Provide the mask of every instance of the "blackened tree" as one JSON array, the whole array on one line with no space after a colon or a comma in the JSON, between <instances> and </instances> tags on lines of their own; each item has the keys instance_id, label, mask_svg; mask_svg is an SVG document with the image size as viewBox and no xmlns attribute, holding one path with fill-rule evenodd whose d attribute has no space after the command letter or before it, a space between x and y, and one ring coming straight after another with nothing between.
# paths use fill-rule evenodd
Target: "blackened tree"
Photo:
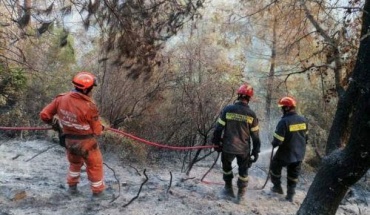
<instances>
[{"instance_id":1,"label":"blackened tree","mask_svg":"<svg viewBox=\"0 0 370 215\"><path fill-rule=\"evenodd\" d=\"M366 173L370 166L370 39L369 35L370 21L370 0L366 0L364 6L363 10L361 38L357 59L348 88L343 96L339 97L338 106L333 123L346 122L351 118L348 116L353 115L349 124L351 132L345 148L336 150L323 159L322 164L297 214L301 215L322 214L334 215L336 212L349 187L358 181ZM337 126L337 132L341 135L341 129Z\"/></svg>"}]
</instances>

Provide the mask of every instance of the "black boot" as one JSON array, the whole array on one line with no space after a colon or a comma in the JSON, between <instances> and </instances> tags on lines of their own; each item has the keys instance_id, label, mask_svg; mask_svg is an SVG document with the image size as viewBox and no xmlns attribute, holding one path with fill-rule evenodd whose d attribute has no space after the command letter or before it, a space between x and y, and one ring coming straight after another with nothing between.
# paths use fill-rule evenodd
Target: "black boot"
<instances>
[{"instance_id":1,"label":"black boot","mask_svg":"<svg viewBox=\"0 0 370 215\"><path fill-rule=\"evenodd\" d=\"M228 196L234 198L235 196L232 185L232 181L225 181L224 191L223 191L225 196Z\"/></svg>"},{"instance_id":2,"label":"black boot","mask_svg":"<svg viewBox=\"0 0 370 215\"><path fill-rule=\"evenodd\" d=\"M71 185L73 186L69 186L68 191L68 193L72 195L76 195L80 193L79 192L77 188L77 185Z\"/></svg>"},{"instance_id":3,"label":"black boot","mask_svg":"<svg viewBox=\"0 0 370 215\"><path fill-rule=\"evenodd\" d=\"M115 197L113 193L113 190L111 189L107 189L103 191L98 193L93 193L91 196L91 200L94 201L109 200L113 200Z\"/></svg>"},{"instance_id":4,"label":"black boot","mask_svg":"<svg viewBox=\"0 0 370 215\"><path fill-rule=\"evenodd\" d=\"M274 174L272 171L270 171L271 181L274 186L271 189L272 192L280 194L284 194L283 190L281 186L281 177L280 173L279 175Z\"/></svg>"},{"instance_id":5,"label":"black boot","mask_svg":"<svg viewBox=\"0 0 370 215\"><path fill-rule=\"evenodd\" d=\"M239 204L243 203L245 199L245 195L246 193L247 187L242 187L238 189L237 197L236 199L236 203Z\"/></svg>"},{"instance_id":6,"label":"black boot","mask_svg":"<svg viewBox=\"0 0 370 215\"><path fill-rule=\"evenodd\" d=\"M237 204L240 204L244 202L245 198L245 194L247 189L248 183L248 176L244 177L240 177L239 175L239 178L237 182L238 190L236 201Z\"/></svg>"},{"instance_id":7,"label":"black boot","mask_svg":"<svg viewBox=\"0 0 370 215\"><path fill-rule=\"evenodd\" d=\"M284 194L283 190L281 186L282 185L274 185L271 189L272 192L280 194Z\"/></svg>"},{"instance_id":8,"label":"black boot","mask_svg":"<svg viewBox=\"0 0 370 215\"><path fill-rule=\"evenodd\" d=\"M295 187L292 187L288 186L287 190L287 194L285 199L290 202L293 202L293 198L295 194Z\"/></svg>"}]
</instances>

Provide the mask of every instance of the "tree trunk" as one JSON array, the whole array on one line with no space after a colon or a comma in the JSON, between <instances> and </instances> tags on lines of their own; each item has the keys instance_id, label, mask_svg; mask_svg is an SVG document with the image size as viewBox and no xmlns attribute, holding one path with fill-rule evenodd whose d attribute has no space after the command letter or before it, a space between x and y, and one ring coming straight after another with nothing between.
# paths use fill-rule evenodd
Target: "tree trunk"
<instances>
[{"instance_id":1,"label":"tree trunk","mask_svg":"<svg viewBox=\"0 0 370 215\"><path fill-rule=\"evenodd\" d=\"M334 121L333 128L331 132L338 132L339 137L342 137L341 128L334 123L339 122L344 122L349 119L349 114L353 112L353 121L349 124L351 127L351 132L349 140L344 150L338 149L323 159L323 163L316 176L297 214L302 215L314 215L318 214L327 215L334 215L338 208L349 187L355 183L366 173L370 166L370 37L366 36L370 27L370 14L363 12L361 40L355 68L354 68L352 80L349 87L344 96L340 98ZM370 0L366 0L363 11L370 11ZM352 112L351 104L354 108ZM339 130L333 130L335 127Z\"/></svg>"},{"instance_id":2,"label":"tree trunk","mask_svg":"<svg viewBox=\"0 0 370 215\"><path fill-rule=\"evenodd\" d=\"M24 13L21 15L23 15L18 21L19 26L22 28L23 28L28 25L31 19L31 12L32 4L32 0L24 0Z\"/></svg>"},{"instance_id":3,"label":"tree trunk","mask_svg":"<svg viewBox=\"0 0 370 215\"><path fill-rule=\"evenodd\" d=\"M326 155L328 155L335 150L342 147L344 145L342 142L343 138L343 134L347 134L346 130L348 129L350 114L353 110L353 104L358 96L358 91L357 91L355 86L349 86L349 87L345 94L341 97L339 97L339 100L337 106L337 110L335 114L333 122L331 127L326 146Z\"/></svg>"},{"instance_id":4,"label":"tree trunk","mask_svg":"<svg viewBox=\"0 0 370 215\"><path fill-rule=\"evenodd\" d=\"M338 104L338 108L329 136L328 140L326 144L326 154L328 154L335 150L335 149L340 148L344 145L343 142L346 141L350 131L347 129L349 124L349 115L352 110L353 106L352 101L355 101L351 94L344 95L345 93L343 86L341 84L342 78L341 71L343 67L341 60L341 54L339 50L338 44L340 43L340 40L334 38L327 34L325 30L321 27L319 23L310 12L306 5L305 0L301 0L301 5L302 5L308 19L327 44L329 44L332 50L331 54L335 57L326 63L329 64L335 63L334 72L335 82L335 86L339 99Z\"/></svg>"},{"instance_id":5,"label":"tree trunk","mask_svg":"<svg viewBox=\"0 0 370 215\"><path fill-rule=\"evenodd\" d=\"M273 37L271 51L271 61L269 75L267 81L267 90L266 101L266 105L265 109L266 113L267 131L271 132L270 131L270 127L271 127L270 123L271 115L271 107L273 88L273 84L275 72L276 52L276 44L277 40L276 35L276 24L277 22L275 17L273 28Z\"/></svg>"}]
</instances>

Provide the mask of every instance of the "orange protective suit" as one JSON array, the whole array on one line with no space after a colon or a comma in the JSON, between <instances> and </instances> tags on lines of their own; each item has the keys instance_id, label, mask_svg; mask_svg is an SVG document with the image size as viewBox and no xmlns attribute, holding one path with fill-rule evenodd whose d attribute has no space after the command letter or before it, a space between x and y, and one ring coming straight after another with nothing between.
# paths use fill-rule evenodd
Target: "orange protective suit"
<instances>
[{"instance_id":1,"label":"orange protective suit","mask_svg":"<svg viewBox=\"0 0 370 215\"><path fill-rule=\"evenodd\" d=\"M105 188L103 177L103 162L102 155L96 140L94 136L101 135L103 127L99 118L99 113L97 108L93 101L90 97L76 91L72 91L67 93L58 95L55 99L42 110L39 117L46 123L51 124L55 114L59 117L59 122L62 126L63 132L66 138L67 158L70 164L66 182L71 186L77 185L80 180L81 167L86 163L86 170L88 178L91 183L91 189L93 193L101 193Z\"/></svg>"}]
</instances>

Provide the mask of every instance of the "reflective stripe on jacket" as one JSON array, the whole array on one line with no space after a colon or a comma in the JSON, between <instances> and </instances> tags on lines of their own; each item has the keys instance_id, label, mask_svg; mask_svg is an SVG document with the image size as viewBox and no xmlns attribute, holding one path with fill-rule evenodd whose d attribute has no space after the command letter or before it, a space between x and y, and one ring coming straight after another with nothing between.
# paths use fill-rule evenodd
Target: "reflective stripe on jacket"
<instances>
[{"instance_id":1,"label":"reflective stripe on jacket","mask_svg":"<svg viewBox=\"0 0 370 215\"><path fill-rule=\"evenodd\" d=\"M260 150L259 128L258 124L258 120L255 113L249 108L248 104L240 101L239 101L234 104L226 106L221 113L216 126L213 136L212 142L215 144L220 144L222 138L223 146L223 152L234 154L250 154L251 149L250 140L252 137L253 145L253 151L259 152Z\"/></svg>"},{"instance_id":2,"label":"reflective stripe on jacket","mask_svg":"<svg viewBox=\"0 0 370 215\"><path fill-rule=\"evenodd\" d=\"M88 135L90 134L97 135L101 135L102 131L102 126L101 122L99 118L99 113L97 108L95 104L91 98L81 93L74 91L72 91L67 93L58 95L55 99L42 110L40 114L40 118L47 123L51 123L53 116L57 114L59 120L62 125L64 134Z\"/></svg>"},{"instance_id":3,"label":"reflective stripe on jacket","mask_svg":"<svg viewBox=\"0 0 370 215\"><path fill-rule=\"evenodd\" d=\"M275 157L285 162L290 163L302 161L304 157L306 149L306 137L308 128L307 121L303 116L301 116L294 112L289 112L284 115L277 125L272 144L274 145L278 145L279 147L276 153Z\"/></svg>"}]
</instances>

